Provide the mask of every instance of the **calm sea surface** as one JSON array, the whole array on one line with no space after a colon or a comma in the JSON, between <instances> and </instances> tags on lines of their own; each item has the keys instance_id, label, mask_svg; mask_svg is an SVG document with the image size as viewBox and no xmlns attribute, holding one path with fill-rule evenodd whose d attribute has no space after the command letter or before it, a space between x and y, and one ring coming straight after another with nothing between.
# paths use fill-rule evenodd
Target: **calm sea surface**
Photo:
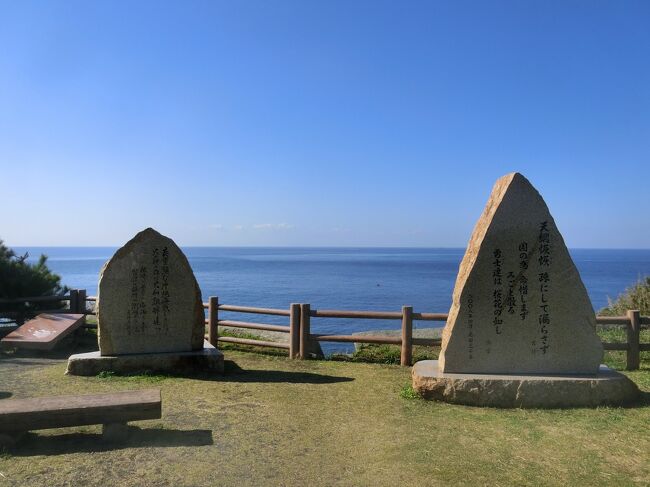
<instances>
[{"instance_id":1,"label":"calm sea surface","mask_svg":"<svg viewBox=\"0 0 650 487\"><path fill-rule=\"evenodd\" d=\"M412 305L417 312L447 312L451 303L451 296L458 268L464 249L362 248L241 248L189 247L183 249L188 257L202 291L204 302L210 295L219 296L220 303L266 307L286 308L291 303L310 303L312 308L362 310L400 310L402 305ZM587 288L595 310L605 307L608 297L614 298L641 277L650 274L650 250L598 250L576 249L571 252ZM116 249L107 247L15 247L17 253L29 252L31 260L43 253L47 255L50 268L61 275L65 284L74 288L87 289L89 295L96 295L99 270ZM326 319L314 319L311 329L318 333L349 333L366 330L399 328L398 321ZM225 318L272 323L283 323L287 318L223 313ZM326 351L347 350L346 345L336 344L325 347Z\"/></svg>"}]
</instances>

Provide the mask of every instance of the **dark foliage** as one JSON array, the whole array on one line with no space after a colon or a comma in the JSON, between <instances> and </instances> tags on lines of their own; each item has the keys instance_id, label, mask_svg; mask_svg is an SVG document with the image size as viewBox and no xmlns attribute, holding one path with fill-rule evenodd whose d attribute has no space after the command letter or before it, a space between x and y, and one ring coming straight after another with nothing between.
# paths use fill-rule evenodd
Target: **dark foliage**
<instances>
[{"instance_id":1,"label":"dark foliage","mask_svg":"<svg viewBox=\"0 0 650 487\"><path fill-rule=\"evenodd\" d=\"M20 256L6 246L0 239L0 299L6 299L64 294L69 288L62 286L60 276L51 272L46 263L48 257L42 254L36 264L27 262L28 254ZM63 302L38 302L0 303L0 318L6 318L21 323L26 319L32 316L40 310L49 309L57 309L63 306Z\"/></svg>"}]
</instances>

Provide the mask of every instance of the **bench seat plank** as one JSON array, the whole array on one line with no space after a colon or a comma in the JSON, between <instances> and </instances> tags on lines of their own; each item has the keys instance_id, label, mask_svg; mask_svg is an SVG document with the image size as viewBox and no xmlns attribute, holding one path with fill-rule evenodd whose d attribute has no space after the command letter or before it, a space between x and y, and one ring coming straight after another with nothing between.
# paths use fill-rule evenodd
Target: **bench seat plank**
<instances>
[{"instance_id":1,"label":"bench seat plank","mask_svg":"<svg viewBox=\"0 0 650 487\"><path fill-rule=\"evenodd\" d=\"M105 394L41 397L24 399L6 399L0 401L0 432L13 432L86 425L114 423L125 423L129 421L152 419L157 419L161 417L161 395L159 389L143 389L145 390L128 391Z\"/></svg>"},{"instance_id":2,"label":"bench seat plank","mask_svg":"<svg viewBox=\"0 0 650 487\"><path fill-rule=\"evenodd\" d=\"M50 350L54 348L59 341L85 323L85 314L44 314L39 315L23 324L15 330L6 335L0 342L4 348L13 347L26 349L43 350Z\"/></svg>"}]
</instances>

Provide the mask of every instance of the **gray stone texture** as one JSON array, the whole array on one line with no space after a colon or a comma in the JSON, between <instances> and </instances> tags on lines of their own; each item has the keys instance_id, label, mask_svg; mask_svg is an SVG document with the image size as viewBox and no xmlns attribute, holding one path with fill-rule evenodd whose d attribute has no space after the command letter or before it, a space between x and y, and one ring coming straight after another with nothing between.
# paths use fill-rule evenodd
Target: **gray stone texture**
<instances>
[{"instance_id":1,"label":"gray stone texture","mask_svg":"<svg viewBox=\"0 0 650 487\"><path fill-rule=\"evenodd\" d=\"M203 346L205 330L204 315L200 289L187 259L178 246L171 240L150 228L138 234L115 253L102 270L100 275L97 310L99 345L101 355L111 356L115 355L189 351L200 350Z\"/></svg>"},{"instance_id":2,"label":"gray stone texture","mask_svg":"<svg viewBox=\"0 0 650 487\"><path fill-rule=\"evenodd\" d=\"M222 373L224 368L223 353L205 341L203 349L197 351L137 354L108 356L102 355L98 352L91 352L72 355L68 358L67 374L82 376L94 376L103 371L111 371L120 374L151 372L160 372L180 375L195 374L201 372L213 372Z\"/></svg>"},{"instance_id":3,"label":"gray stone texture","mask_svg":"<svg viewBox=\"0 0 650 487\"><path fill-rule=\"evenodd\" d=\"M425 398L466 405L494 407L549 408L576 407L594 407L604 405L625 405L634 402L640 394L637 386L626 376L601 365L597 375L570 376L566 375L512 375L460 374L444 373L439 370L438 361L429 360L416 363L412 370L413 388Z\"/></svg>"},{"instance_id":4,"label":"gray stone texture","mask_svg":"<svg viewBox=\"0 0 650 487\"><path fill-rule=\"evenodd\" d=\"M604 349L595 331L595 314L583 283L545 202L528 180L520 174L512 173L499 179L474 230L459 270L447 324L443 331L440 370L447 373L507 374L597 374Z\"/></svg>"}]
</instances>

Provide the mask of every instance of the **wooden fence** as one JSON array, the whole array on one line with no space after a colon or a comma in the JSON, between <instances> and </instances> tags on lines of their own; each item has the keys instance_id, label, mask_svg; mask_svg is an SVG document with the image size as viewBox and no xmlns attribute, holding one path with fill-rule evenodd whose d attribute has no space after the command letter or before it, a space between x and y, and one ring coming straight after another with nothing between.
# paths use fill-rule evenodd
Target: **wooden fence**
<instances>
[{"instance_id":1,"label":"wooden fence","mask_svg":"<svg viewBox=\"0 0 650 487\"><path fill-rule=\"evenodd\" d=\"M372 344L392 344L401 346L401 352L400 359L401 365L411 365L413 345L436 346L441 345L441 339L413 338L413 320L430 321L447 321L447 314L425 313L414 313L412 306L403 306L401 312L367 311L312 310L310 304L302 304L300 314L300 358L305 358L309 340L336 342L367 343ZM311 333L311 317L316 318L377 319L401 320L401 337L396 337L373 335L328 335Z\"/></svg>"},{"instance_id":2,"label":"wooden fence","mask_svg":"<svg viewBox=\"0 0 650 487\"><path fill-rule=\"evenodd\" d=\"M233 343L287 349L290 358L297 358L298 352L300 320L300 304L291 304L288 309L260 308L219 304L218 297L210 297L208 302L202 304L208 311L208 317L205 322L208 328L207 340L216 347L218 342ZM289 337L288 343L248 339L238 337L220 336L218 332L218 326L288 333ZM231 312L281 316L289 317L289 325L277 325L242 321L224 320L219 320L219 311L227 311Z\"/></svg>"},{"instance_id":3,"label":"wooden fence","mask_svg":"<svg viewBox=\"0 0 650 487\"><path fill-rule=\"evenodd\" d=\"M428 346L441 346L441 338L413 338L413 321L446 321L449 316L445 313L422 313L414 312L411 306L403 306L401 312L380 311L312 310L310 304L292 304L288 310L247 307L228 305L218 305L218 298L212 296L209 301L215 303L211 309L208 302L203 307L214 310L208 312L208 340L215 346L220 341L266 347L289 348L289 358L307 358L310 340L329 342L338 342L399 345L401 349L400 360L401 365L409 367L412 363L413 345ZM401 333L399 337L372 335L331 335L311 333L311 318L333 318L401 320ZM602 343L605 350L627 351L626 370L636 370L640 366L640 351L650 351L650 343L640 343L640 333L641 325L650 325L650 316L640 316L639 311L629 310L626 316L607 317L601 316L596 317L597 324L604 326L625 326L627 331L627 341L619 343ZM290 334L289 345L271 342L231 337L218 337L218 326L226 326L257 330L283 331ZM219 320L217 316L219 310L249 313L290 316L290 325L282 327L275 325L235 321Z\"/></svg>"},{"instance_id":4,"label":"wooden fence","mask_svg":"<svg viewBox=\"0 0 650 487\"><path fill-rule=\"evenodd\" d=\"M91 296L87 296L85 289L78 290L73 288L67 295L54 295L16 298L6 298L0 299L0 305L5 304L11 304L22 303L26 304L43 303L69 302L67 308L39 309L35 310L41 313L60 313L64 312L78 314L95 314L94 311L90 311L86 309L86 302L91 301L96 301L96 297Z\"/></svg>"},{"instance_id":5,"label":"wooden fence","mask_svg":"<svg viewBox=\"0 0 650 487\"><path fill-rule=\"evenodd\" d=\"M641 325L650 325L650 316L640 316L639 310L628 310L626 316L617 316L613 317L607 316L596 316L596 323L602 326L625 326L627 331L627 340L623 343L603 343L604 350L615 350L626 351L627 360L626 367L627 370L635 370L639 369L640 363L640 351L650 351L650 343L640 343L640 335Z\"/></svg>"},{"instance_id":6,"label":"wooden fence","mask_svg":"<svg viewBox=\"0 0 650 487\"><path fill-rule=\"evenodd\" d=\"M400 361L403 366L411 366L413 345L428 346L441 346L441 338L413 338L413 321L437 321L446 322L448 315L444 313L424 313L414 312L411 306L403 306L401 311L356 311L311 309L310 304L291 304L288 309L265 308L219 304L218 297L212 296L203 306L207 311L207 340L216 347L219 342L287 349L290 358L308 359L309 341L338 342L399 345L401 349ZM640 343L640 331L642 325L650 325L650 316L641 316L638 310L629 310L625 316L596 316L596 323L602 326L626 326L626 342L614 343L603 343L604 350L626 351L626 370L636 370L640 366L640 351L650 351L650 343ZM401 320L401 334L397 337L374 335L336 335L311 333L311 318L381 319L381 320ZM66 295L43 296L6 299L0 299L0 304L13 303L69 302L68 307L57 309L38 311L51 313L62 312L88 314L97 314L92 310L88 310L86 303L98 300L93 296L87 296L86 291L74 289ZM218 330L219 326L235 328L279 332L289 334L288 343L224 336L220 336ZM219 319L219 311L288 317L288 324L282 325Z\"/></svg>"}]
</instances>

